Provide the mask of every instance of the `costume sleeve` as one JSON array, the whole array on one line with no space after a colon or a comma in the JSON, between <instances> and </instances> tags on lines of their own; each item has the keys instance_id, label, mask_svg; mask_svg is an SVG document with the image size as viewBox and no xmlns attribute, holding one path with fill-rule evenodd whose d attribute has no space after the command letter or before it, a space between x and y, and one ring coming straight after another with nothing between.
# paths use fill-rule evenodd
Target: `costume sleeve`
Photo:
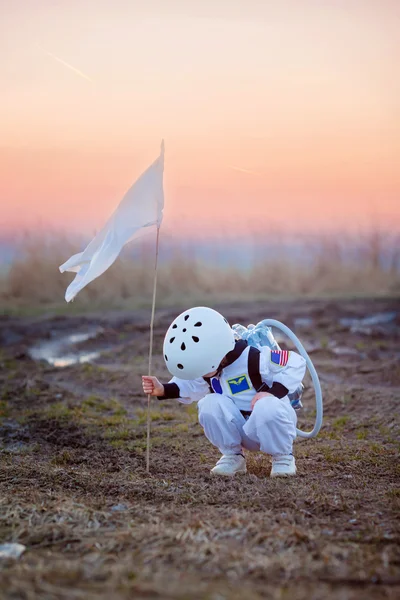
<instances>
[{"instance_id":1,"label":"costume sleeve","mask_svg":"<svg viewBox=\"0 0 400 600\"><path fill-rule=\"evenodd\" d=\"M209 387L206 381L202 378L198 378L194 380L183 380L176 377L173 377L168 384L165 385L165 395L158 399L174 398L178 399L178 401L184 404L190 404L193 402L198 401L206 395L209 391Z\"/></svg>"},{"instance_id":2,"label":"costume sleeve","mask_svg":"<svg viewBox=\"0 0 400 600\"><path fill-rule=\"evenodd\" d=\"M260 351L260 374L263 381L270 387L276 382L281 384L287 388L289 393L293 392L298 388L304 377L306 369L306 361L301 355L295 352L283 350L277 351L263 346Z\"/></svg>"}]
</instances>

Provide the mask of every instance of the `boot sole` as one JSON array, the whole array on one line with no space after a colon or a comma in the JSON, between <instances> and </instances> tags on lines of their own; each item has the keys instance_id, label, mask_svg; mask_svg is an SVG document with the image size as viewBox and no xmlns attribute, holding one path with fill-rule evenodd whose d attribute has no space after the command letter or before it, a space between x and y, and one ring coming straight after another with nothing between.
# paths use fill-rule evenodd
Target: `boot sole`
<instances>
[{"instance_id":1,"label":"boot sole","mask_svg":"<svg viewBox=\"0 0 400 600\"><path fill-rule=\"evenodd\" d=\"M211 475L216 476L222 477L226 477L228 478L233 477L236 475L243 475L247 473L247 469L243 470L237 471L233 473L226 473L218 472L211 470L210 473Z\"/></svg>"},{"instance_id":2,"label":"boot sole","mask_svg":"<svg viewBox=\"0 0 400 600\"><path fill-rule=\"evenodd\" d=\"M296 472L292 472L294 473L271 473L270 476L272 478L276 478L281 477L283 478L292 477L296 475Z\"/></svg>"}]
</instances>

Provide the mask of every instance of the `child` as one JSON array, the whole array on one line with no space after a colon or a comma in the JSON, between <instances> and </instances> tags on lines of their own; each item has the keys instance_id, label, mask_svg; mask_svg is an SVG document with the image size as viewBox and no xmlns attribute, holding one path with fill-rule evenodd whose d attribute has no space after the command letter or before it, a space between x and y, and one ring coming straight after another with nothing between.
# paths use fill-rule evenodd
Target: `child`
<instances>
[{"instance_id":1,"label":"child","mask_svg":"<svg viewBox=\"0 0 400 600\"><path fill-rule=\"evenodd\" d=\"M173 321L166 334L163 347L166 364L173 377L169 383L163 384L155 377L142 376L143 392L156 396L160 399L176 398L185 405L198 400L199 421L208 440L221 451L222 456L211 471L214 475L229 476L247 472L243 448L253 451L260 450L272 456L271 477L296 475L296 468L292 448L296 433L296 414L286 394L296 391L305 374L306 366L304 358L292 351L275 351L266 346L258 350L250 346L243 340L236 341L233 331L225 318L215 310L204 307L196 307L182 313Z\"/></svg>"}]
</instances>

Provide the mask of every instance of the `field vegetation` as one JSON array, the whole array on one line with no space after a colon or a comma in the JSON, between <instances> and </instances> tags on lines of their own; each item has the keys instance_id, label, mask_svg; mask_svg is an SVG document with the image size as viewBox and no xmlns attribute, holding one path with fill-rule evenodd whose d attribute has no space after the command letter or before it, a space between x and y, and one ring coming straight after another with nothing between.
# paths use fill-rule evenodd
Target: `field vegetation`
<instances>
[{"instance_id":1,"label":"field vegetation","mask_svg":"<svg viewBox=\"0 0 400 600\"><path fill-rule=\"evenodd\" d=\"M270 480L270 459L266 455L246 453L249 474L226 482L212 477L209 472L219 455L205 438L197 421L196 404L186 407L171 400L151 403L151 435L150 474L145 471L146 423L146 400L141 392L140 375L147 372L149 308L41 316L4 315L0 322L1 348L0 367L0 543L11 542L26 546L20 559L0 559L0 598L13 600L89 600L93 599L200 600L305 600L327 598L335 600L396 600L400 594L400 564L399 409L400 392L399 345L400 330L398 298L268 300L269 304L255 301L213 304L232 322L253 323L266 316L274 317L292 326L308 348L322 382L325 408L324 426L317 439L295 442L298 476L289 480ZM31 349L98 326L98 334L86 340L76 337L57 350L74 354L99 351L93 362L76 362L62 368L31 358ZM156 313L154 371L164 380L168 378L161 352L163 336L177 309L159 308ZM310 429L315 413L312 388L307 377L303 411L299 416L300 427Z\"/></svg>"},{"instance_id":2,"label":"field vegetation","mask_svg":"<svg viewBox=\"0 0 400 600\"><path fill-rule=\"evenodd\" d=\"M198 245L187 242L179 243L171 236L161 240L158 280L158 306L165 306L233 300L264 299L272 297L313 297L345 295L362 295L375 296L400 294L400 237L377 230L361 236L338 235L290 236L277 232L264 243L259 234L231 240L224 248L209 239ZM0 304L6 312L24 312L52 308L61 312L65 309L64 292L74 274L59 274L58 266L86 245L61 235L43 236L28 234L20 240L15 260L0 276ZM152 296L154 261L154 244L151 236L127 248L113 266L104 275L82 291L69 311L105 307L130 308L148 305Z\"/></svg>"}]
</instances>

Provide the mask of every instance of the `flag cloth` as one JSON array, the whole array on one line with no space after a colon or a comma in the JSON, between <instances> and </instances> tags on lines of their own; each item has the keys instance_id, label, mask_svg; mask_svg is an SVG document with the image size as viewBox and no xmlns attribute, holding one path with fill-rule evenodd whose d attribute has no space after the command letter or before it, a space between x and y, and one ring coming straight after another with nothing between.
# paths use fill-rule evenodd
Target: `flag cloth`
<instances>
[{"instance_id":1,"label":"flag cloth","mask_svg":"<svg viewBox=\"0 0 400 600\"><path fill-rule=\"evenodd\" d=\"M87 285L107 270L115 261L126 243L139 236L143 229L155 225L160 226L162 221L164 204L163 180L164 162L164 142L162 142L159 156L154 162L139 178L126 193L118 206L104 227L89 244L83 252L74 255L59 268L60 272L70 271L76 272L76 276L66 290L65 299L68 303Z\"/></svg>"}]
</instances>

